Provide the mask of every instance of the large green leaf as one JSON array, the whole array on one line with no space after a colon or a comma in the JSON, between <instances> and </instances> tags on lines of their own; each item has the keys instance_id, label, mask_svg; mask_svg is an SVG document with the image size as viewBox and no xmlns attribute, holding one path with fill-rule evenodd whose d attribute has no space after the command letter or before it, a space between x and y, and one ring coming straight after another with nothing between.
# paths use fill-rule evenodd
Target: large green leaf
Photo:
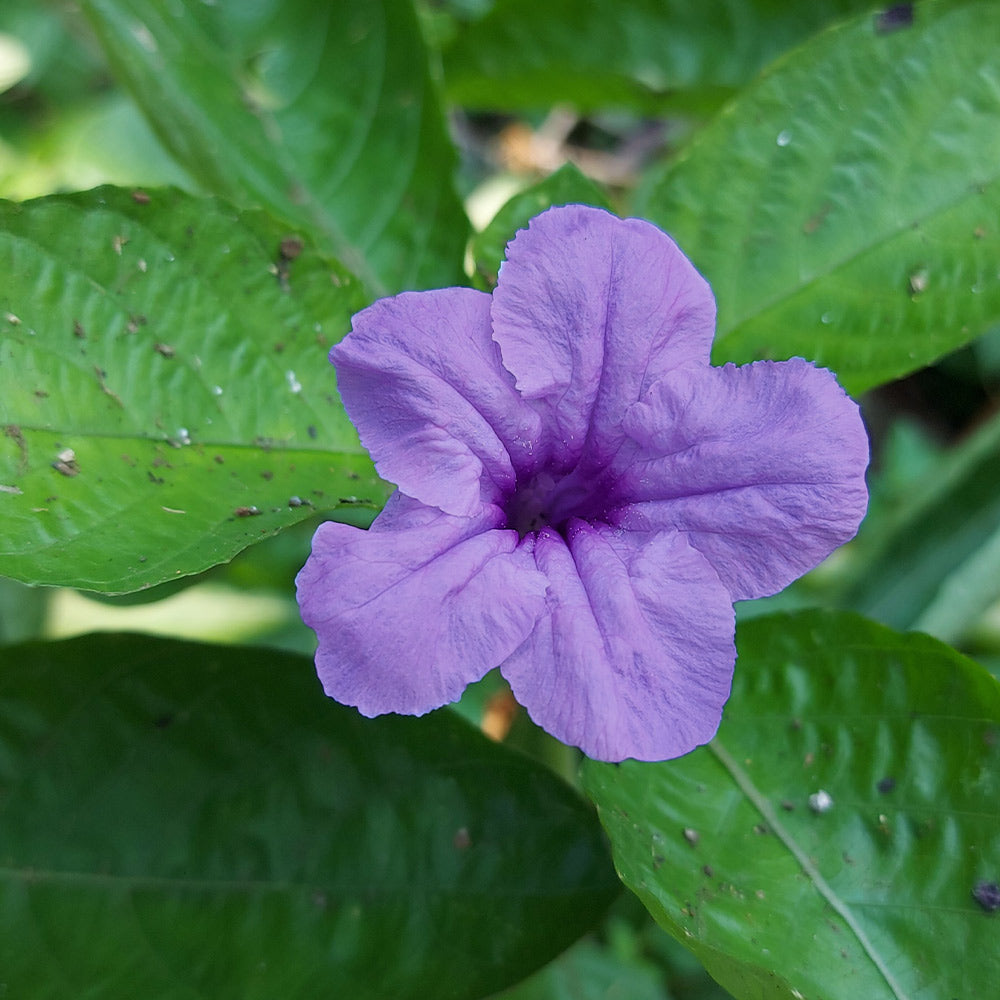
<instances>
[{"instance_id":1,"label":"large green leaf","mask_svg":"<svg viewBox=\"0 0 1000 1000\"><path fill-rule=\"evenodd\" d=\"M910 500L894 517L873 521L870 532L864 525L857 546L863 553L840 597L843 604L894 627L921 629L953 643L962 638L973 624L1000 596L1000 413L955 448L909 489Z\"/></svg>"},{"instance_id":2,"label":"large green leaf","mask_svg":"<svg viewBox=\"0 0 1000 1000\"><path fill-rule=\"evenodd\" d=\"M692 949L716 978L738 998L805 998L809 1000L926 1000L956 997L985 1000L995 995L1000 959L996 944L997 918L972 897L979 882L995 883L1000 875L1000 685L976 664L925 635L902 635L848 613L809 612L758 619L739 626L735 686L716 740L682 759L658 764L585 764L584 781L610 835L619 872L664 928Z\"/></svg>"},{"instance_id":3,"label":"large green leaf","mask_svg":"<svg viewBox=\"0 0 1000 1000\"><path fill-rule=\"evenodd\" d=\"M979 335L1000 319L1000 71L1000 6L988 0L916 4L913 25L880 32L878 18L869 14L822 34L778 62L705 128L678 161L652 176L637 204L637 210L668 230L711 282L720 306L715 361L804 356L836 369L848 389L855 392L914 370Z\"/></svg>"},{"instance_id":4,"label":"large green leaf","mask_svg":"<svg viewBox=\"0 0 1000 1000\"><path fill-rule=\"evenodd\" d=\"M195 0L86 0L81 4L121 82L128 87L168 149L206 188L239 204L260 205L306 229L365 281L371 293L460 283L468 223L453 186L454 153L428 73L425 51L410 0L362 0L348 4L325 4L304 0L262 0L253 4L208 4Z\"/></svg>"},{"instance_id":5,"label":"large green leaf","mask_svg":"<svg viewBox=\"0 0 1000 1000\"><path fill-rule=\"evenodd\" d=\"M443 55L448 95L458 103L484 108L538 108L564 101L586 110L619 106L652 113L676 106L711 106L752 77L765 63L802 38L845 13L866 6L865 0L821 0L807 4L789 0L711 0L694 3L683 0L588 0L498 0L486 16L458 26Z\"/></svg>"},{"instance_id":6,"label":"large green leaf","mask_svg":"<svg viewBox=\"0 0 1000 1000\"><path fill-rule=\"evenodd\" d=\"M619 890L593 811L571 789L538 764L492 743L447 709L422 719L389 716L371 721L323 697L309 659L271 651L215 647L133 636L93 636L58 644L29 644L0 651L0 970L8 995L34 998L264 1000L475 998L503 987L552 957L595 922Z\"/></svg>"},{"instance_id":7,"label":"large green leaf","mask_svg":"<svg viewBox=\"0 0 1000 1000\"><path fill-rule=\"evenodd\" d=\"M370 518L387 496L340 405L326 351L348 328L350 314L365 301L357 282L302 237L256 212L241 214L221 203L191 198L174 191L128 192L109 189L21 204L0 203L0 498L0 572L30 583L61 584L109 592L128 592L202 570L319 509L340 507Z\"/></svg>"}]
</instances>

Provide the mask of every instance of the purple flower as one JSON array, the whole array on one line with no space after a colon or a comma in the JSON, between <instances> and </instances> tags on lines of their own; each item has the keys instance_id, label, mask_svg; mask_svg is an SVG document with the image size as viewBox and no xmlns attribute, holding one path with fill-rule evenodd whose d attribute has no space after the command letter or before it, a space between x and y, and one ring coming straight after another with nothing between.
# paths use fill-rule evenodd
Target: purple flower
<instances>
[{"instance_id":1,"label":"purple flower","mask_svg":"<svg viewBox=\"0 0 1000 1000\"><path fill-rule=\"evenodd\" d=\"M334 522L321 525L297 584L302 616L318 635L317 669L327 694L369 716L390 712L421 714L458 698L466 685L497 667L537 724L596 759L660 760L683 754L713 737L730 690L735 655L733 601L774 594L854 535L866 508L867 439L857 408L828 371L801 360L710 367L715 308L710 287L666 235L648 223L578 205L541 214L512 241L493 296L463 287L406 294L378 301L355 317L353 331L331 353L344 403L381 476L399 486L368 532Z\"/></svg>"}]
</instances>

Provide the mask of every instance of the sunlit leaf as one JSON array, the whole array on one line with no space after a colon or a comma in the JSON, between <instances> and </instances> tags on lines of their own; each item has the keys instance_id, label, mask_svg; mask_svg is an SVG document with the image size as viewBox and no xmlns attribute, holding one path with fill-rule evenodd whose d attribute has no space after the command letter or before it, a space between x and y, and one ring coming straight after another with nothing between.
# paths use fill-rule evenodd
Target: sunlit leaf
<instances>
[{"instance_id":1,"label":"sunlit leaf","mask_svg":"<svg viewBox=\"0 0 1000 1000\"><path fill-rule=\"evenodd\" d=\"M0 572L27 582L68 585L107 592L127 592L201 571L321 509L342 507L342 516L370 518L387 496L340 405L326 351L348 330L350 314L366 301L357 282L304 237L258 213L239 213L221 203L190 198L173 191L106 190L0 207L0 469Z\"/></svg>"}]
</instances>

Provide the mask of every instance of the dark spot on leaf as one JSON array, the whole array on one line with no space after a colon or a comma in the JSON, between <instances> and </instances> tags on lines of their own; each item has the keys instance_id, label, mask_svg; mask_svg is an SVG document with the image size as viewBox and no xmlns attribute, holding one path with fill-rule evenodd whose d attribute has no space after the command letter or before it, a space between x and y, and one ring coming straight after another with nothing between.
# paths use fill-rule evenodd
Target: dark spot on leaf
<instances>
[{"instance_id":1,"label":"dark spot on leaf","mask_svg":"<svg viewBox=\"0 0 1000 1000\"><path fill-rule=\"evenodd\" d=\"M169 713L164 713L164 714L157 716L154 721L154 725L158 728L163 729L168 727L174 722L174 716Z\"/></svg>"},{"instance_id":2,"label":"dark spot on leaf","mask_svg":"<svg viewBox=\"0 0 1000 1000\"><path fill-rule=\"evenodd\" d=\"M303 241L298 236L289 236L282 240L279 247L279 253L281 258L287 261L293 261L299 257L304 247Z\"/></svg>"},{"instance_id":3,"label":"dark spot on leaf","mask_svg":"<svg viewBox=\"0 0 1000 1000\"><path fill-rule=\"evenodd\" d=\"M710 878L714 877L714 871L710 865L707 864L703 866L702 871L705 876Z\"/></svg>"},{"instance_id":4,"label":"dark spot on leaf","mask_svg":"<svg viewBox=\"0 0 1000 1000\"><path fill-rule=\"evenodd\" d=\"M876 14L875 21L875 31L879 34L888 34L912 26L914 19L913 3L900 3L892 6Z\"/></svg>"},{"instance_id":5,"label":"dark spot on leaf","mask_svg":"<svg viewBox=\"0 0 1000 1000\"><path fill-rule=\"evenodd\" d=\"M124 409L124 404L118 394L108 387L106 383L106 372L98 366L94 366L94 371L100 388L103 393L108 396L120 407Z\"/></svg>"},{"instance_id":6,"label":"dark spot on leaf","mask_svg":"<svg viewBox=\"0 0 1000 1000\"><path fill-rule=\"evenodd\" d=\"M73 335L79 339L85 339L86 333L82 325L78 320L74 320L73 325Z\"/></svg>"},{"instance_id":7,"label":"dark spot on leaf","mask_svg":"<svg viewBox=\"0 0 1000 1000\"><path fill-rule=\"evenodd\" d=\"M308 425L307 430L308 436L312 439L316 439L318 435L317 428L313 425Z\"/></svg>"},{"instance_id":8,"label":"dark spot on leaf","mask_svg":"<svg viewBox=\"0 0 1000 1000\"><path fill-rule=\"evenodd\" d=\"M35 389L34 392L35 397L39 399L44 399L49 397L49 392L39 389Z\"/></svg>"},{"instance_id":9,"label":"dark spot on leaf","mask_svg":"<svg viewBox=\"0 0 1000 1000\"><path fill-rule=\"evenodd\" d=\"M279 354L284 351L285 347L284 343L278 342L273 345L274 352Z\"/></svg>"},{"instance_id":10,"label":"dark spot on leaf","mask_svg":"<svg viewBox=\"0 0 1000 1000\"><path fill-rule=\"evenodd\" d=\"M791 800L785 799L781 803L781 808L786 811L793 811L795 808L795 804Z\"/></svg>"},{"instance_id":11,"label":"dark spot on leaf","mask_svg":"<svg viewBox=\"0 0 1000 1000\"><path fill-rule=\"evenodd\" d=\"M154 350L164 358L171 359L175 356L175 349L170 345L163 343L156 343L154 346Z\"/></svg>"},{"instance_id":12,"label":"dark spot on leaf","mask_svg":"<svg viewBox=\"0 0 1000 1000\"><path fill-rule=\"evenodd\" d=\"M653 866L654 870L659 870L665 862L665 858L661 855L654 855L653 860Z\"/></svg>"},{"instance_id":13,"label":"dark spot on leaf","mask_svg":"<svg viewBox=\"0 0 1000 1000\"><path fill-rule=\"evenodd\" d=\"M131 192L131 197L135 203L144 205L150 203L150 197L148 193L142 190L136 189Z\"/></svg>"},{"instance_id":14,"label":"dark spot on leaf","mask_svg":"<svg viewBox=\"0 0 1000 1000\"><path fill-rule=\"evenodd\" d=\"M216 464L224 464L224 458L220 455L216 454L213 459Z\"/></svg>"},{"instance_id":15,"label":"dark spot on leaf","mask_svg":"<svg viewBox=\"0 0 1000 1000\"><path fill-rule=\"evenodd\" d=\"M880 793L885 794L893 791L896 786L896 781L894 777L891 776L887 776L878 781L876 788Z\"/></svg>"},{"instance_id":16,"label":"dark spot on leaf","mask_svg":"<svg viewBox=\"0 0 1000 1000\"><path fill-rule=\"evenodd\" d=\"M156 485L162 485L166 481L162 478L155 475L151 470L147 470L147 475L150 482Z\"/></svg>"},{"instance_id":17,"label":"dark spot on leaf","mask_svg":"<svg viewBox=\"0 0 1000 1000\"><path fill-rule=\"evenodd\" d=\"M270 470L262 470L260 475L264 480L269 481L273 478L273 472Z\"/></svg>"},{"instance_id":18,"label":"dark spot on leaf","mask_svg":"<svg viewBox=\"0 0 1000 1000\"><path fill-rule=\"evenodd\" d=\"M258 507L254 506L241 506L234 509L235 516L242 518L257 516L262 513Z\"/></svg>"},{"instance_id":19,"label":"dark spot on leaf","mask_svg":"<svg viewBox=\"0 0 1000 1000\"><path fill-rule=\"evenodd\" d=\"M753 828L753 832L758 835L766 835L770 832L768 828L765 824L757 823Z\"/></svg>"},{"instance_id":20,"label":"dark spot on leaf","mask_svg":"<svg viewBox=\"0 0 1000 1000\"><path fill-rule=\"evenodd\" d=\"M23 474L27 470L28 464L28 459L26 443L20 427L14 424L10 424L5 427L4 434L14 442L20 453L20 462L18 470L19 474Z\"/></svg>"},{"instance_id":21,"label":"dark spot on leaf","mask_svg":"<svg viewBox=\"0 0 1000 1000\"><path fill-rule=\"evenodd\" d=\"M981 907L988 912L992 913L1000 909L1000 886L996 882L992 882L981 880L974 885L972 892L972 896Z\"/></svg>"}]
</instances>

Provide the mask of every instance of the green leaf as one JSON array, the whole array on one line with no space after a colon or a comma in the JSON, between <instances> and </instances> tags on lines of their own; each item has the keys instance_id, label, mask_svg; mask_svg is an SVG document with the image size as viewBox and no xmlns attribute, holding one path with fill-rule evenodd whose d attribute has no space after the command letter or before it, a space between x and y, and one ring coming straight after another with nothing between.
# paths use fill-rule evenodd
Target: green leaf
<instances>
[{"instance_id":1,"label":"green leaf","mask_svg":"<svg viewBox=\"0 0 1000 1000\"><path fill-rule=\"evenodd\" d=\"M710 0L692 4L683 0L594 0L583 5L575 0L498 0L486 16L458 26L443 55L447 93L458 104L483 108L539 108L563 101L584 110L618 106L653 114L674 107L710 107L751 78L768 60L838 16L865 6L862 0L822 0L810 4L775 3L771 0Z\"/></svg>"},{"instance_id":2,"label":"green leaf","mask_svg":"<svg viewBox=\"0 0 1000 1000\"><path fill-rule=\"evenodd\" d=\"M581 941L555 961L528 979L492 1000L618 1000L672 1000L661 984L659 971L649 963L633 958L627 959L590 941Z\"/></svg>"},{"instance_id":3,"label":"green leaf","mask_svg":"<svg viewBox=\"0 0 1000 1000\"><path fill-rule=\"evenodd\" d=\"M916 628L953 643L962 638L973 623L1000 597L1000 493L997 489L997 471L1000 467L1000 414L952 450L949 456L908 489L910 500L892 519L874 522L870 532L863 528L857 544L862 551L870 543L868 555L860 560L840 600L846 605L896 628Z\"/></svg>"},{"instance_id":4,"label":"green leaf","mask_svg":"<svg viewBox=\"0 0 1000 1000\"><path fill-rule=\"evenodd\" d=\"M505 254L507 244L514 236L517 230L525 227L534 216L552 206L579 203L611 208L606 194L596 183L587 177L573 163L566 163L547 177L517 193L502 206L488 226L472 240L471 248L476 274L490 286L495 285L498 270Z\"/></svg>"},{"instance_id":5,"label":"green leaf","mask_svg":"<svg viewBox=\"0 0 1000 1000\"><path fill-rule=\"evenodd\" d=\"M711 282L720 307L714 355L716 362L804 356L836 370L849 391L856 392L915 370L986 331L1000 316L1000 105L996 55L1000 42L1000 7L988 0L916 4L913 25L889 32L880 29L877 16L869 14L820 35L776 63L697 136L679 160L651 176L638 202L638 211L668 230Z\"/></svg>"},{"instance_id":6,"label":"green leaf","mask_svg":"<svg viewBox=\"0 0 1000 1000\"><path fill-rule=\"evenodd\" d=\"M426 54L410 0L364 0L346 5L317 4L307 0L263 0L254 4L210 4L189 0L166 5L156 0L86 0L81 5L121 82L129 89L168 149L205 188L238 204L264 207L307 231L363 280L371 293L464 283L462 264L469 224L453 187L454 154L426 64Z\"/></svg>"},{"instance_id":7,"label":"green leaf","mask_svg":"<svg viewBox=\"0 0 1000 1000\"><path fill-rule=\"evenodd\" d=\"M420 719L391 716L370 720L323 697L309 659L271 651L208 646L134 636L92 636L58 644L32 644L0 650L0 967L10 996L234 1000L474 998L504 987L555 955L596 921L619 889L590 806L544 768L485 739L448 709Z\"/></svg>"},{"instance_id":8,"label":"green leaf","mask_svg":"<svg viewBox=\"0 0 1000 1000\"><path fill-rule=\"evenodd\" d=\"M584 782L611 837L617 869L663 927L694 951L717 980L738 998L808 998L812 1000L884 1000L992 996L1000 970L996 916L979 905L971 893L979 881L997 882L1000 870L1000 685L976 664L926 635L902 635L848 613L809 612L758 619L740 625L734 691L715 741L683 758L663 763L585 764ZM822 790L833 800L826 812L815 798Z\"/></svg>"},{"instance_id":9,"label":"green leaf","mask_svg":"<svg viewBox=\"0 0 1000 1000\"><path fill-rule=\"evenodd\" d=\"M350 315L365 302L359 283L305 239L257 212L240 214L222 203L191 198L174 191L126 192L108 188L82 194L0 206L0 524L0 568L23 582L67 585L119 594L199 572L320 509L343 507L342 516L370 518L387 496L340 405L326 351L348 328Z\"/></svg>"}]
</instances>

